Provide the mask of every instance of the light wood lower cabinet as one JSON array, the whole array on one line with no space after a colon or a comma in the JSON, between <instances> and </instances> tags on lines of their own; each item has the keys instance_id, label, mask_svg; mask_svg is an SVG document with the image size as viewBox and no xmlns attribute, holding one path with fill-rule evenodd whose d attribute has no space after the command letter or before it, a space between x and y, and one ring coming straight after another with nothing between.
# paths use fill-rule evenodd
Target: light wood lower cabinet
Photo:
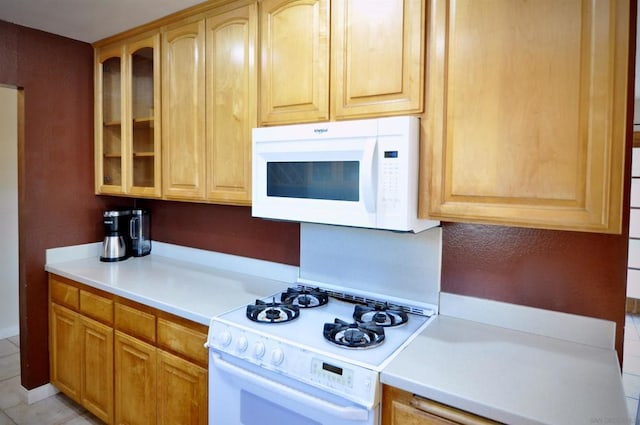
<instances>
[{"instance_id":1,"label":"light wood lower cabinet","mask_svg":"<svg viewBox=\"0 0 640 425\"><path fill-rule=\"evenodd\" d=\"M50 311L50 365L51 383L75 401L80 402L80 375L81 371L80 364L81 353L78 349L79 333L79 315L71 310L56 304L51 304Z\"/></svg>"},{"instance_id":2,"label":"light wood lower cabinet","mask_svg":"<svg viewBox=\"0 0 640 425\"><path fill-rule=\"evenodd\" d=\"M113 328L108 324L101 323L86 316L105 317L104 310L89 308L94 304L103 305L109 303L109 299L77 287L73 282L63 278L50 276L50 361L51 383L71 398L82 405L107 424L113 423L114 412L113 393ZM86 315L78 312L85 311Z\"/></svg>"},{"instance_id":3,"label":"light wood lower cabinet","mask_svg":"<svg viewBox=\"0 0 640 425\"><path fill-rule=\"evenodd\" d=\"M206 327L178 318L170 318L150 308L119 300L116 304L116 342L115 346L116 392L116 425L177 424L206 425L208 421L207 351L204 347L206 336Z\"/></svg>"},{"instance_id":4,"label":"light wood lower cabinet","mask_svg":"<svg viewBox=\"0 0 640 425\"><path fill-rule=\"evenodd\" d=\"M159 349L157 355L157 384L158 424L166 425L181 424L189 424L206 425L208 420L207 397L207 369L189 362L181 358Z\"/></svg>"},{"instance_id":5,"label":"light wood lower cabinet","mask_svg":"<svg viewBox=\"0 0 640 425\"><path fill-rule=\"evenodd\" d=\"M499 423L420 397L394 387L384 385L383 390L382 425L490 425Z\"/></svg>"},{"instance_id":6,"label":"light wood lower cabinet","mask_svg":"<svg viewBox=\"0 0 640 425\"><path fill-rule=\"evenodd\" d=\"M116 402L116 424L123 425L150 425L156 423L156 348L151 345L116 330L115 358Z\"/></svg>"},{"instance_id":7,"label":"light wood lower cabinet","mask_svg":"<svg viewBox=\"0 0 640 425\"><path fill-rule=\"evenodd\" d=\"M107 424L130 425L206 425L208 421L208 352L204 345L207 335L207 327L85 286L79 283L54 275L50 275L50 357L51 383Z\"/></svg>"},{"instance_id":8,"label":"light wood lower cabinet","mask_svg":"<svg viewBox=\"0 0 640 425\"><path fill-rule=\"evenodd\" d=\"M80 320L82 356L81 361L82 368L81 391L81 404L106 423L111 423L114 415L113 390L113 328L81 316Z\"/></svg>"}]
</instances>

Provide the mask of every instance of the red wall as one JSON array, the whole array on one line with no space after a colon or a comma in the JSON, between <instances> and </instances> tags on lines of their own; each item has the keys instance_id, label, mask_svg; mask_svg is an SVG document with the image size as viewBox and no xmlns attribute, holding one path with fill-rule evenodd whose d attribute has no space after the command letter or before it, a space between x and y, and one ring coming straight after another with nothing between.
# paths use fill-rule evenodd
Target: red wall
<instances>
[{"instance_id":1,"label":"red wall","mask_svg":"<svg viewBox=\"0 0 640 425\"><path fill-rule=\"evenodd\" d=\"M621 235L607 235L577 232L550 231L519 228L446 223L443 227L442 281L441 285L442 291L565 312L611 320L617 323L617 348L621 354L625 317L626 281L628 230Z\"/></svg>"}]
</instances>

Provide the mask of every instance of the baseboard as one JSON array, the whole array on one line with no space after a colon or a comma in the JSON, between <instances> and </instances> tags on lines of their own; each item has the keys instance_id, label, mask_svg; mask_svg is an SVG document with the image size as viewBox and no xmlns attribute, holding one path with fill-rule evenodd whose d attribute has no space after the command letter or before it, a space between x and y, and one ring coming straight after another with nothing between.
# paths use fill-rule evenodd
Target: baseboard
<instances>
[{"instance_id":1,"label":"baseboard","mask_svg":"<svg viewBox=\"0 0 640 425\"><path fill-rule=\"evenodd\" d=\"M10 337L17 336L19 333L19 327L17 324L16 326L4 328L0 328L0 339L5 339Z\"/></svg>"},{"instance_id":2,"label":"baseboard","mask_svg":"<svg viewBox=\"0 0 640 425\"><path fill-rule=\"evenodd\" d=\"M49 383L33 389L32 390L28 390L21 386L22 392L22 399L24 403L29 405L45 399L49 397L58 393L59 391L56 387Z\"/></svg>"}]
</instances>

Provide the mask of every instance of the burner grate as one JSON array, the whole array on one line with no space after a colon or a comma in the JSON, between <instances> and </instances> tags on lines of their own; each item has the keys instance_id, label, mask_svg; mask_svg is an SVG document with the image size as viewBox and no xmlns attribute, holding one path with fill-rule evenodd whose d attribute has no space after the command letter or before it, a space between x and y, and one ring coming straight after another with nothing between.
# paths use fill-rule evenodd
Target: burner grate
<instances>
[{"instance_id":1,"label":"burner grate","mask_svg":"<svg viewBox=\"0 0 640 425\"><path fill-rule=\"evenodd\" d=\"M328 303L328 296L327 292L318 288L313 288L300 287L296 288L288 288L287 291L281 294L281 301L286 304L290 304L295 305L301 308L312 308L322 306Z\"/></svg>"},{"instance_id":2,"label":"burner grate","mask_svg":"<svg viewBox=\"0 0 640 425\"><path fill-rule=\"evenodd\" d=\"M433 309L409 305L402 305L389 303L388 301L380 301L382 300L357 295L345 292L328 289L321 289L331 297L354 303L375 306L391 308L391 309L405 311L403 312L428 317L430 317L436 313ZM310 287L299 283L298 287L304 289L309 289Z\"/></svg>"},{"instance_id":3,"label":"burner grate","mask_svg":"<svg viewBox=\"0 0 640 425\"><path fill-rule=\"evenodd\" d=\"M324 337L330 342L345 348L354 349L360 349L373 348L381 344L385 338L384 328L371 322L365 323L349 323L336 318L333 323L325 323L323 333Z\"/></svg>"},{"instance_id":4,"label":"burner grate","mask_svg":"<svg viewBox=\"0 0 640 425\"><path fill-rule=\"evenodd\" d=\"M275 301L275 296L272 302L265 302L260 300L256 300L255 304L246 306L246 317L254 322L261 323L285 323L293 320L299 317L299 308L295 305L279 303Z\"/></svg>"}]
</instances>

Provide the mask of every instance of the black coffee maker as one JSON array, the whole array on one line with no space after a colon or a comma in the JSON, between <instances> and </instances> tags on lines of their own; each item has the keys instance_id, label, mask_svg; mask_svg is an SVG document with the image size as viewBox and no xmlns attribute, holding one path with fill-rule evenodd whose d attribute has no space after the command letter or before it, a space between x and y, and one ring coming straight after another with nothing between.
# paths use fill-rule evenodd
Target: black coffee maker
<instances>
[{"instance_id":1,"label":"black coffee maker","mask_svg":"<svg viewBox=\"0 0 640 425\"><path fill-rule=\"evenodd\" d=\"M102 246L102 252L100 257L100 261L107 262L113 262L125 260L131 256L131 240L129 235L131 212L130 210L108 210L103 213L104 238Z\"/></svg>"}]
</instances>

